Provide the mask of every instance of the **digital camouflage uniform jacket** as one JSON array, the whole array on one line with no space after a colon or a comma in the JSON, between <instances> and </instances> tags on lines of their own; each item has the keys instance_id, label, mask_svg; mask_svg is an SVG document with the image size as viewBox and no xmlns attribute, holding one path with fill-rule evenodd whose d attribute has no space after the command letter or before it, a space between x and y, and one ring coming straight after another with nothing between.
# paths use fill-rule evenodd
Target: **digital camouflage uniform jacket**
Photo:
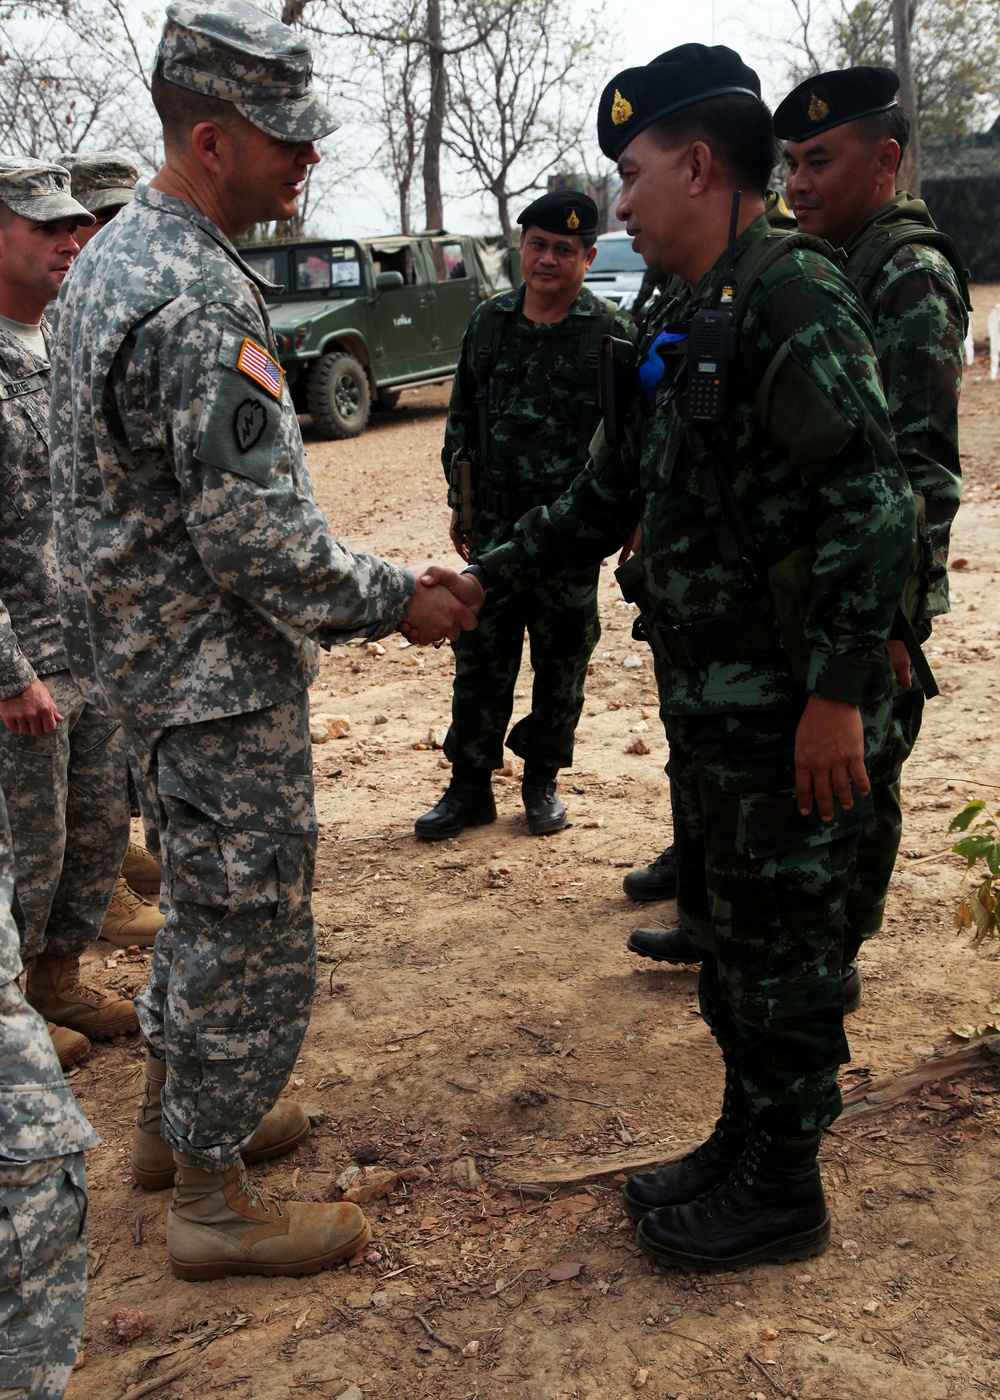
<instances>
[{"instance_id":1,"label":"digital camouflage uniform jacket","mask_svg":"<svg viewBox=\"0 0 1000 1400\"><path fill-rule=\"evenodd\" d=\"M596 319L607 333L634 341L636 332L630 317L615 311L614 304L583 287L564 319L550 325L537 325L523 318L524 286L504 292L477 308L465 333L450 402L442 458L446 477L450 477L453 453L473 452L477 465L474 473L479 515L500 517L500 531L488 530L496 543L509 532L502 527L529 508L533 501L513 502L514 510L505 510L483 491L508 496L555 498L565 489L587 459L587 447L599 417L597 386L597 335L590 332ZM495 355L491 355L486 403L487 442L481 443L480 386L475 367L480 345L492 351L497 316L503 319Z\"/></svg>"},{"instance_id":2,"label":"digital camouflage uniform jacket","mask_svg":"<svg viewBox=\"0 0 1000 1400\"><path fill-rule=\"evenodd\" d=\"M761 573L797 549L815 546L805 624L810 651L806 688L809 693L847 703L864 703L891 693L892 678L883 646L906 576L914 525L913 503L894 450L866 311L854 291L832 264L810 249L797 248L782 256L762 273L748 300L730 385L730 409L722 425L698 425L710 449L718 455L758 545ZM725 564L706 512L710 505L675 402L654 411L645 428L637 469L626 452L589 465L562 499L516 526L512 541L484 555L481 562L499 586L514 587L528 569L573 569L605 556L627 539L641 519L644 583L653 620L667 624L733 616L760 597L736 569ZM801 708L804 696L781 653L740 661L709 660L704 666L663 668L661 708L681 714L749 708ZM718 304L724 259L720 258L684 310ZM739 237L736 254L770 230L761 216Z\"/></svg>"},{"instance_id":3,"label":"digital camouflage uniform jacket","mask_svg":"<svg viewBox=\"0 0 1000 1400\"><path fill-rule=\"evenodd\" d=\"M7 699L23 692L37 677L69 669L59 618L48 444L49 364L33 355L17 337L0 328L0 698Z\"/></svg>"},{"instance_id":4,"label":"digital camouflage uniform jacket","mask_svg":"<svg viewBox=\"0 0 1000 1400\"><path fill-rule=\"evenodd\" d=\"M875 329L875 344L897 452L912 488L923 493L934 560L924 615L929 618L949 611L947 564L950 530L960 504L962 483L959 453L958 408L963 366L963 347L968 328L968 316L956 275L943 251L917 241L896 247L865 298ZM901 192L857 228L845 244L850 278L852 256L877 232L908 221L933 226L925 204Z\"/></svg>"},{"instance_id":5,"label":"digital camouflage uniform jacket","mask_svg":"<svg viewBox=\"0 0 1000 1400\"><path fill-rule=\"evenodd\" d=\"M276 362L277 348L263 302L270 285L254 273L210 220L188 204L147 187L81 254L61 293L54 324L51 462L61 596L71 668L85 691L139 728L186 724L264 708L307 687L316 674L316 643L385 635L396 627L416 586L411 574L373 556L353 553L333 540L314 500L295 411Z\"/></svg>"}]
</instances>

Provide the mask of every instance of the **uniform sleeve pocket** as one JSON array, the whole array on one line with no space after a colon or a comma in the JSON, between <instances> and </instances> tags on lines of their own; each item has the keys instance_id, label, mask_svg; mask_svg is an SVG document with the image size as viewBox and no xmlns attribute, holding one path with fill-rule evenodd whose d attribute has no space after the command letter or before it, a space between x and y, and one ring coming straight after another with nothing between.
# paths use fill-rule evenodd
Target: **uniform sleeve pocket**
<instances>
[{"instance_id":1,"label":"uniform sleeve pocket","mask_svg":"<svg viewBox=\"0 0 1000 1400\"><path fill-rule=\"evenodd\" d=\"M871 795L862 796L855 793L854 805L846 811L834 801L834 817L828 822L823 822L815 808L807 817L799 812L794 791L787 794L748 795L740 798L740 811L737 829L737 850L753 859L766 860L781 856L795 850L815 848L864 831L873 824L873 805Z\"/></svg>"}]
</instances>

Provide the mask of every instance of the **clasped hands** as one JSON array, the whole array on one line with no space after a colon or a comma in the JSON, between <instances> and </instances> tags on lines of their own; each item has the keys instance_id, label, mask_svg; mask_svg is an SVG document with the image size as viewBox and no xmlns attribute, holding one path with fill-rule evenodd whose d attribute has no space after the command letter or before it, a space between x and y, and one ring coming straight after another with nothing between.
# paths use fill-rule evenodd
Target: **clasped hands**
<instances>
[{"instance_id":1,"label":"clasped hands","mask_svg":"<svg viewBox=\"0 0 1000 1400\"><path fill-rule=\"evenodd\" d=\"M423 645L444 640L455 641L462 631L473 630L477 624L477 616L485 600L484 590L473 574L465 574L437 565L429 565L418 575L416 591L397 628L409 642Z\"/></svg>"}]
</instances>

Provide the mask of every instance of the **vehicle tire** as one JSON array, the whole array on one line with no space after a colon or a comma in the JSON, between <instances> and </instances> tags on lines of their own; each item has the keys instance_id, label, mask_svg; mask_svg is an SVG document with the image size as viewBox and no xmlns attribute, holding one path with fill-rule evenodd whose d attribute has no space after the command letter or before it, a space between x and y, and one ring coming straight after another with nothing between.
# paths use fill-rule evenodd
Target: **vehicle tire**
<instances>
[{"instance_id":1,"label":"vehicle tire","mask_svg":"<svg viewBox=\"0 0 1000 1400\"><path fill-rule=\"evenodd\" d=\"M368 422L371 404L369 384L363 366L351 355L337 352L323 356L310 371L307 389L307 403L315 429L323 437L337 439L353 438L361 434Z\"/></svg>"},{"instance_id":2,"label":"vehicle tire","mask_svg":"<svg viewBox=\"0 0 1000 1400\"><path fill-rule=\"evenodd\" d=\"M378 411L390 411L396 408L399 402L402 390L383 389L379 391L378 396L373 404L373 408Z\"/></svg>"}]
</instances>

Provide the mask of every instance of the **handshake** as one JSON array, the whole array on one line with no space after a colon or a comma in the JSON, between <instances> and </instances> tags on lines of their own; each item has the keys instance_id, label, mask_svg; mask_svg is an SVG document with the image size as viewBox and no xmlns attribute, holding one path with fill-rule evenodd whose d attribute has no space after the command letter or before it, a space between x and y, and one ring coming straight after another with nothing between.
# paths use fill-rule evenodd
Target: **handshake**
<instances>
[{"instance_id":1,"label":"handshake","mask_svg":"<svg viewBox=\"0 0 1000 1400\"><path fill-rule=\"evenodd\" d=\"M397 628L410 642L422 645L456 640L462 631L476 629L478 614L485 600L485 591L475 576L432 564L427 566L418 577L415 593Z\"/></svg>"}]
</instances>

